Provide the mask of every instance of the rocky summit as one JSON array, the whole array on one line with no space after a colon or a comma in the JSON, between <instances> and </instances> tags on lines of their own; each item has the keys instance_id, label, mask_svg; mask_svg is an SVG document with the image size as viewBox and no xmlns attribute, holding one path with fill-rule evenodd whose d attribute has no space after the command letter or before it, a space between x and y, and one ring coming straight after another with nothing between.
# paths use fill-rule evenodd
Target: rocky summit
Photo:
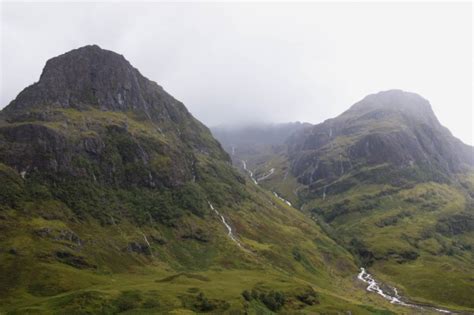
<instances>
[{"instance_id":1,"label":"rocky summit","mask_svg":"<svg viewBox=\"0 0 474 315\"><path fill-rule=\"evenodd\" d=\"M184 106L163 90L160 86L144 77L121 55L101 48L96 45L92 45L73 50L57 57L48 60L38 82L24 89L12 103L6 108L5 112L12 112L48 106L64 108L85 109L92 107L102 110L121 111L134 111L146 115L148 119L170 118L177 122L183 118L180 112L185 112Z\"/></svg>"},{"instance_id":2,"label":"rocky summit","mask_svg":"<svg viewBox=\"0 0 474 315\"><path fill-rule=\"evenodd\" d=\"M183 104L164 91L160 86L142 76L123 56L96 46L85 46L49 60L44 68L39 81L23 90L2 112L0 116L2 123L1 133L3 137L0 152L1 159L21 173L48 172L81 178L92 179L96 182L153 187L158 186L178 186L197 176L195 166L197 159L195 154L205 154L213 158L228 160L227 156L210 134L207 128L194 118L187 110Z\"/></svg>"},{"instance_id":3,"label":"rocky summit","mask_svg":"<svg viewBox=\"0 0 474 315\"><path fill-rule=\"evenodd\" d=\"M440 182L449 181L452 174L460 173L474 166L472 147L466 145L457 139L444 127L438 121L428 101L416 94L397 90L391 90L367 96L338 117L331 119L295 134L288 140L289 148L289 157L292 172L302 184L309 185L313 191L339 192L354 185L353 178L366 182L392 182L401 185L411 180L419 181L432 180ZM351 179L343 180L344 175L351 175Z\"/></svg>"}]
</instances>

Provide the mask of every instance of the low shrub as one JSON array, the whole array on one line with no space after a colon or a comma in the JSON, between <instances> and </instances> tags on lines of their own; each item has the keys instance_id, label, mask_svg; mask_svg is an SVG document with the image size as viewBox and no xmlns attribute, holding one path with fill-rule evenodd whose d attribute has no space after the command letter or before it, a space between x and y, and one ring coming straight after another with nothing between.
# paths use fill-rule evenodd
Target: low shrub
<instances>
[{"instance_id":1,"label":"low shrub","mask_svg":"<svg viewBox=\"0 0 474 315\"><path fill-rule=\"evenodd\" d=\"M120 312L137 308L141 305L142 299L141 293L138 291L123 291L114 301L114 303L117 307Z\"/></svg>"},{"instance_id":2,"label":"low shrub","mask_svg":"<svg viewBox=\"0 0 474 315\"><path fill-rule=\"evenodd\" d=\"M286 298L283 292L272 290L268 292L260 291L256 289L252 289L252 291L244 290L242 293L242 295L246 301L250 301L255 300L259 301L272 311L276 311L280 310L285 303Z\"/></svg>"}]
</instances>

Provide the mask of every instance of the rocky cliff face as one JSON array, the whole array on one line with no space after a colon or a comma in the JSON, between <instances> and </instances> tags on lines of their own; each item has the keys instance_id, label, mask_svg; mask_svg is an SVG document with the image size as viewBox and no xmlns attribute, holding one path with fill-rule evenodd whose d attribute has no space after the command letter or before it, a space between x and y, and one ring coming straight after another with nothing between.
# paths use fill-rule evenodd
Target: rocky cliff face
<instances>
[{"instance_id":1,"label":"rocky cliff face","mask_svg":"<svg viewBox=\"0 0 474 315\"><path fill-rule=\"evenodd\" d=\"M118 111L135 111L139 114L158 121L162 119L171 119L176 122L186 118L187 111L183 105L164 91L162 87L144 77L121 55L94 45L76 49L47 61L39 81L23 90L18 96L4 111L8 113L40 107L44 109L54 107L64 108L87 109L91 107L103 110Z\"/></svg>"},{"instance_id":2,"label":"rocky cliff face","mask_svg":"<svg viewBox=\"0 0 474 315\"><path fill-rule=\"evenodd\" d=\"M429 102L416 94L395 90L370 95L354 105L340 116L295 134L288 141L292 173L296 176L301 183L311 186L313 190L320 190L326 187L335 191L343 190L356 183L343 177L351 176L365 182L390 182L404 184L408 178L420 181L424 180L447 181L452 173L458 173L474 165L473 156L473 148L462 143L440 124L432 110Z\"/></svg>"},{"instance_id":3,"label":"rocky cliff face","mask_svg":"<svg viewBox=\"0 0 474 315\"><path fill-rule=\"evenodd\" d=\"M86 46L54 58L47 62L39 81L23 90L0 114L0 161L26 174L37 171L90 179L100 182L126 186L167 187L179 186L188 181L195 180L198 175L196 169L197 155L203 154L225 162L229 161L228 156L210 134L207 128L195 119L182 104L167 93L158 85L142 76L122 55L93 46Z\"/></svg>"},{"instance_id":4,"label":"rocky cliff face","mask_svg":"<svg viewBox=\"0 0 474 315\"><path fill-rule=\"evenodd\" d=\"M197 196L202 192L202 183L207 184L210 178L218 181L235 183L226 187L232 187L244 179L230 168L230 159L206 127L194 118L181 103L164 91L160 86L144 77L121 55L93 46L85 46L49 60L46 64L39 81L23 90L0 114L0 162L14 169L24 177L34 179L51 187L58 185L75 187L80 198L86 198L84 190L91 188L98 199L105 189L119 189L142 188L162 193L170 189L173 193L193 187ZM66 188L60 198L71 205L71 190ZM190 208L203 210L208 206L202 202L200 206L194 205ZM169 212L174 212L173 206L167 205ZM92 210L92 204L89 210L81 208L80 212ZM53 189L53 194L58 194L58 190ZM214 168L211 174L208 168Z\"/></svg>"}]
</instances>

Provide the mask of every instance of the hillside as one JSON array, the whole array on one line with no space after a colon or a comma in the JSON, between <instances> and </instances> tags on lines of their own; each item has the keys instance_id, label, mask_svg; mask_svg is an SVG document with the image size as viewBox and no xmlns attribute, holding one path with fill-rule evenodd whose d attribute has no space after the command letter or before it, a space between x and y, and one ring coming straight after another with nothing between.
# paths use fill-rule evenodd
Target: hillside
<instances>
[{"instance_id":1,"label":"hillside","mask_svg":"<svg viewBox=\"0 0 474 315\"><path fill-rule=\"evenodd\" d=\"M26 88L0 114L0 283L0 312L19 314L41 314L192 313L196 312L270 314L274 311L308 313L350 311L357 315L400 309L365 293L363 284L356 280L357 264L350 252L339 245L315 222L247 179L232 167L230 159L206 127L194 118L183 105L155 83L145 78L122 56L95 46L86 46L48 60L38 82Z\"/></svg>"},{"instance_id":2,"label":"hillside","mask_svg":"<svg viewBox=\"0 0 474 315\"><path fill-rule=\"evenodd\" d=\"M270 154L258 152L251 159L261 161L248 167L255 175L272 173L258 183L288 200L321 224L329 235L355 255L361 264L386 283L397 288L401 295L421 304L433 304L453 309L473 310L474 285L471 278L474 261L474 171L473 148L464 144L439 123L428 101L413 93L391 90L368 96L337 117L288 135L281 149Z\"/></svg>"}]
</instances>

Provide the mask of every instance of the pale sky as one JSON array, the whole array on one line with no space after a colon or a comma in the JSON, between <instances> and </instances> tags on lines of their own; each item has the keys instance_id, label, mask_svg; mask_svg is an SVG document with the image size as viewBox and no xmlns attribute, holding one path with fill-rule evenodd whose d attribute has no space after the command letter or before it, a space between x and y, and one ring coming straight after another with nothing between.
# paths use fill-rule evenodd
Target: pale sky
<instances>
[{"instance_id":1,"label":"pale sky","mask_svg":"<svg viewBox=\"0 0 474 315\"><path fill-rule=\"evenodd\" d=\"M362 3L289 3L285 4L219 3L81 3L71 4L11 3L1 2L1 73L0 108L6 106L22 89L38 80L47 59L78 47L93 43L122 54L147 77L163 86L168 92L183 102L196 117L209 126L263 121L268 122L307 121L315 124L337 115L368 94L395 88L418 93L430 101L440 121L464 142L473 144L473 91L472 3L432 3Z\"/></svg>"}]
</instances>

